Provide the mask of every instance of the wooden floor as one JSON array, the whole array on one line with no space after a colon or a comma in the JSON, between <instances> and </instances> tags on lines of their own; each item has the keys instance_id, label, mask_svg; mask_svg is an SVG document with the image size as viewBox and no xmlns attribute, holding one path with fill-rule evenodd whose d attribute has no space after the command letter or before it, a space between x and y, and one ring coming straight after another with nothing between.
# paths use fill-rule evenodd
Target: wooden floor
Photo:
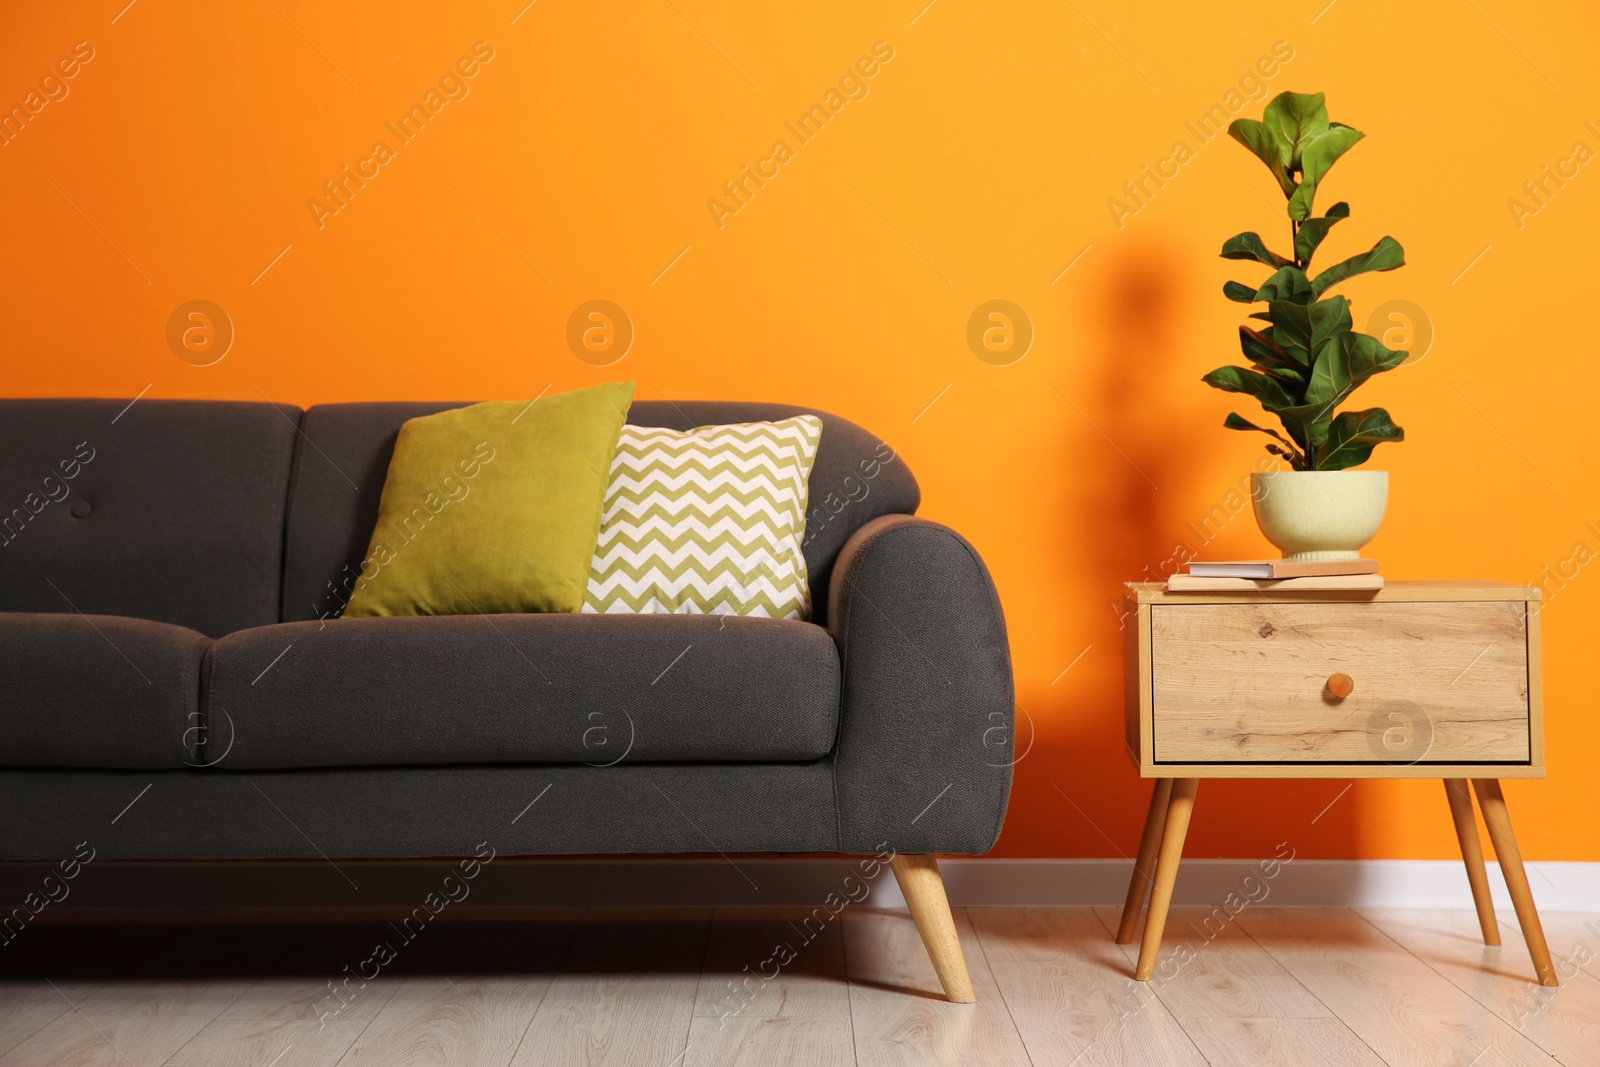
<instances>
[{"instance_id":1,"label":"wooden floor","mask_svg":"<svg viewBox=\"0 0 1600 1067\"><path fill-rule=\"evenodd\" d=\"M906 913L853 907L821 924L799 910L676 909L543 911L517 922L437 921L411 936L388 924L227 927L35 926L0 950L0 1067L58 1065L317 1067L422 1064L481 1065L941 1064L1136 1065L1600 1065L1600 913L1543 916L1563 986L1538 988L1513 915L1501 915L1503 947L1485 948L1473 912L1247 908L1238 915L1174 908L1155 982L1131 981L1134 949L1113 944L1114 910L1077 908L970 909L956 914L979 1003L948 1005Z\"/></svg>"}]
</instances>

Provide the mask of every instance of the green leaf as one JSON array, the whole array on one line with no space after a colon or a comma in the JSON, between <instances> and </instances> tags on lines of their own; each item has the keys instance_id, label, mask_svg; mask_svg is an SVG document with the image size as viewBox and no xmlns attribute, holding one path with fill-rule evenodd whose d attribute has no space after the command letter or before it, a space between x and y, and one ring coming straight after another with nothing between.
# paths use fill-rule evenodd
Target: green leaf
<instances>
[{"instance_id":1,"label":"green leaf","mask_svg":"<svg viewBox=\"0 0 1600 1067\"><path fill-rule=\"evenodd\" d=\"M1267 373L1302 390L1306 382L1304 368L1296 367L1291 358L1267 336L1242 325L1240 331L1241 348L1245 356Z\"/></svg>"},{"instance_id":2,"label":"green leaf","mask_svg":"<svg viewBox=\"0 0 1600 1067\"><path fill-rule=\"evenodd\" d=\"M1343 261L1320 273L1311 284L1314 292L1318 295L1339 282L1358 274L1392 270L1404 265L1404 253L1401 245L1391 237L1385 236L1378 241L1371 250Z\"/></svg>"},{"instance_id":3,"label":"green leaf","mask_svg":"<svg viewBox=\"0 0 1600 1067\"><path fill-rule=\"evenodd\" d=\"M1255 319L1259 319L1270 323L1272 320L1271 315L1265 312L1253 312L1248 317Z\"/></svg>"},{"instance_id":4,"label":"green leaf","mask_svg":"<svg viewBox=\"0 0 1600 1067\"><path fill-rule=\"evenodd\" d=\"M1315 297L1311 284L1304 273L1297 266L1285 265L1268 278L1254 294L1254 301L1289 301L1301 304L1309 304Z\"/></svg>"},{"instance_id":5,"label":"green leaf","mask_svg":"<svg viewBox=\"0 0 1600 1067\"><path fill-rule=\"evenodd\" d=\"M1253 260L1275 268L1280 268L1292 262L1266 248L1260 236L1252 231L1236 235L1224 243L1220 254L1222 258L1238 260Z\"/></svg>"},{"instance_id":6,"label":"green leaf","mask_svg":"<svg viewBox=\"0 0 1600 1067\"><path fill-rule=\"evenodd\" d=\"M1301 175L1299 184L1290 199L1288 209L1291 219L1297 222L1305 221L1310 217L1317 186L1334 162L1364 136L1362 132L1335 122L1305 145L1300 157Z\"/></svg>"},{"instance_id":7,"label":"green leaf","mask_svg":"<svg viewBox=\"0 0 1600 1067\"><path fill-rule=\"evenodd\" d=\"M1262 333L1245 326L1239 326L1241 348L1244 355L1256 364L1274 367L1292 367L1293 363L1289 356L1274 342Z\"/></svg>"},{"instance_id":8,"label":"green leaf","mask_svg":"<svg viewBox=\"0 0 1600 1067\"><path fill-rule=\"evenodd\" d=\"M1356 412L1344 412L1332 421L1323 451L1316 458L1316 470L1341 470L1364 463L1378 443L1404 441L1404 430L1393 424L1387 411L1380 407Z\"/></svg>"},{"instance_id":9,"label":"green leaf","mask_svg":"<svg viewBox=\"0 0 1600 1067\"><path fill-rule=\"evenodd\" d=\"M1289 147L1289 165L1291 170L1301 170L1303 153L1308 143L1329 129L1329 123L1322 93L1306 94L1284 92L1273 98L1265 107L1263 117L1265 126L1282 142Z\"/></svg>"},{"instance_id":10,"label":"green leaf","mask_svg":"<svg viewBox=\"0 0 1600 1067\"><path fill-rule=\"evenodd\" d=\"M1256 289L1235 281L1227 281L1223 288L1224 295L1231 300L1244 303L1253 303L1257 300Z\"/></svg>"},{"instance_id":11,"label":"green leaf","mask_svg":"<svg viewBox=\"0 0 1600 1067\"><path fill-rule=\"evenodd\" d=\"M1290 172L1291 145L1262 123L1251 119L1236 119L1228 127L1228 134L1249 149L1270 168L1286 197L1292 196L1296 188Z\"/></svg>"},{"instance_id":12,"label":"green leaf","mask_svg":"<svg viewBox=\"0 0 1600 1067\"><path fill-rule=\"evenodd\" d=\"M1305 396L1306 403L1325 403L1332 407L1342 402L1351 392L1374 374L1398 367L1408 355L1404 350L1389 350L1373 336L1355 332L1343 332L1333 336L1317 355Z\"/></svg>"},{"instance_id":13,"label":"green leaf","mask_svg":"<svg viewBox=\"0 0 1600 1067\"><path fill-rule=\"evenodd\" d=\"M1272 336L1275 343L1300 366L1310 368L1314 365L1315 357L1332 336L1351 329L1352 321L1347 301L1341 295L1308 305L1282 301L1269 302L1269 312L1273 325Z\"/></svg>"},{"instance_id":14,"label":"green leaf","mask_svg":"<svg viewBox=\"0 0 1600 1067\"><path fill-rule=\"evenodd\" d=\"M1323 404L1300 404L1285 406L1264 405L1266 409L1277 416L1300 447L1309 451L1321 448L1327 440L1332 417L1330 408Z\"/></svg>"},{"instance_id":15,"label":"green leaf","mask_svg":"<svg viewBox=\"0 0 1600 1067\"><path fill-rule=\"evenodd\" d=\"M1254 431L1264 433L1287 445L1293 443L1276 431L1253 423L1243 418L1236 413L1230 412L1225 419L1224 427L1229 429L1236 430Z\"/></svg>"},{"instance_id":16,"label":"green leaf","mask_svg":"<svg viewBox=\"0 0 1600 1067\"><path fill-rule=\"evenodd\" d=\"M1261 372L1233 366L1224 366L1209 373L1201 378L1205 383L1224 391L1242 393L1253 396L1265 405L1291 405L1293 401L1280 382Z\"/></svg>"},{"instance_id":17,"label":"green leaf","mask_svg":"<svg viewBox=\"0 0 1600 1067\"><path fill-rule=\"evenodd\" d=\"M1308 218L1299 227L1295 237L1295 256L1301 264L1308 265L1317 248L1334 225L1341 220L1349 216L1349 206L1345 201L1334 204L1321 218Z\"/></svg>"}]
</instances>

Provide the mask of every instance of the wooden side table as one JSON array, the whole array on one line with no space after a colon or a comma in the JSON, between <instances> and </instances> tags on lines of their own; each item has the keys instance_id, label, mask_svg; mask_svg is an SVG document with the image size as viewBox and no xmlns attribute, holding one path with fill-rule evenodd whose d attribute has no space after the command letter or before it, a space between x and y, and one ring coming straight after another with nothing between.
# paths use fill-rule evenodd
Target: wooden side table
<instances>
[{"instance_id":1,"label":"wooden side table","mask_svg":"<svg viewBox=\"0 0 1600 1067\"><path fill-rule=\"evenodd\" d=\"M1147 981L1153 974L1198 784L1201 778L1442 778L1486 944L1500 944L1467 781L1479 803L1541 985L1558 984L1498 779L1544 777L1537 589L1492 582L1391 582L1381 592L1243 592L1169 595L1161 584L1131 582L1125 587L1126 741L1141 777L1157 779L1116 941L1131 944L1149 886L1150 902L1135 977Z\"/></svg>"}]
</instances>

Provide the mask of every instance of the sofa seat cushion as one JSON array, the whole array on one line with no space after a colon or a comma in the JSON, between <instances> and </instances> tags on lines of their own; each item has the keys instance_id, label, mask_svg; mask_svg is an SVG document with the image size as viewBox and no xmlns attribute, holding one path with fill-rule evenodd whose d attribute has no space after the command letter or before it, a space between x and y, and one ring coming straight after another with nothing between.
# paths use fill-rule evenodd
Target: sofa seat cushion
<instances>
[{"instance_id":1,"label":"sofa seat cushion","mask_svg":"<svg viewBox=\"0 0 1600 1067\"><path fill-rule=\"evenodd\" d=\"M207 664L205 747L198 762L222 770L335 766L801 761L821 758L833 748L839 712L840 674L835 644L825 628L794 621L718 616L623 616L504 614L346 619L274 625L233 633L214 643Z\"/></svg>"},{"instance_id":2,"label":"sofa seat cushion","mask_svg":"<svg viewBox=\"0 0 1600 1067\"><path fill-rule=\"evenodd\" d=\"M209 640L197 631L174 625L120 616L0 612L0 766L123 769L177 769L189 762L199 731L198 679Z\"/></svg>"}]
</instances>

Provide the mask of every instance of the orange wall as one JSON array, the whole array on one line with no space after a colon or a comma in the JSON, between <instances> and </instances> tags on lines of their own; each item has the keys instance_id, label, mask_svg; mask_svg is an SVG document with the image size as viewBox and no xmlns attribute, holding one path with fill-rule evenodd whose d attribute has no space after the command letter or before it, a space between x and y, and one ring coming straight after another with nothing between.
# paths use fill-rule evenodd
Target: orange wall
<instances>
[{"instance_id":1,"label":"orange wall","mask_svg":"<svg viewBox=\"0 0 1600 1067\"><path fill-rule=\"evenodd\" d=\"M1230 403L1196 378L1234 356L1239 309L1219 296L1221 282L1261 271L1215 258L1224 237L1251 228L1280 245L1285 225L1264 168L1231 141L1202 144L1188 128L1282 41L1293 51L1266 88L1329 92L1332 115L1369 135L1334 171L1322 198L1354 205L1326 252L1339 259L1391 232L1407 247L1409 267L1348 284L1359 324L1385 299L1412 300L1437 331L1426 358L1368 386L1361 400L1388 405L1411 439L1376 453L1393 478L1389 520L1372 549L1390 576L1534 579L1584 545L1600 551L1600 468L1595 464L1594 241L1600 230L1600 165L1583 166L1538 212L1515 217L1506 202L1581 141L1600 151L1599 15L1591 6L1372 2L1174 5L937 3L761 5L714 0L552 1L443 4L208 3L106 0L95 4L12 5L0 36L0 102L18 102L77 41L94 55L0 154L0 345L4 394L261 398L301 403L378 398L513 398L630 376L643 396L783 399L858 419L899 447L924 486L924 513L966 532L990 563L1009 614L1020 703L1038 734L1019 770L1000 855L1107 856L1132 850L1147 794L1121 753L1118 582L1160 565L1261 456L1256 440L1219 428ZM1437 783L1359 783L1313 824L1345 783L1208 783L1201 792L1191 855L1262 855L1289 839L1303 856L1448 857L1455 848ZM1600 628L1600 567L1571 565L1544 618L1549 780L1508 786L1530 858L1600 860L1591 776L1600 736L1588 665ZM599 370L573 357L563 340L570 311L596 297L625 307L638 336L621 364ZM167 349L166 321L176 306L199 297L223 306L237 330L232 350L215 366L191 367ZM969 313L995 297L1021 304L1037 329L1032 351L1012 366L981 363L963 339ZM881 40L894 54L810 145L785 130ZM481 40L494 55L406 146L385 129ZM339 213L318 218L306 203L383 138L395 154ZM739 212L716 219L706 202L783 139L794 155ZM1136 212L1115 220L1107 201L1184 139L1195 155ZM1266 545L1243 513L1204 552L1215 557L1261 555Z\"/></svg>"}]
</instances>

